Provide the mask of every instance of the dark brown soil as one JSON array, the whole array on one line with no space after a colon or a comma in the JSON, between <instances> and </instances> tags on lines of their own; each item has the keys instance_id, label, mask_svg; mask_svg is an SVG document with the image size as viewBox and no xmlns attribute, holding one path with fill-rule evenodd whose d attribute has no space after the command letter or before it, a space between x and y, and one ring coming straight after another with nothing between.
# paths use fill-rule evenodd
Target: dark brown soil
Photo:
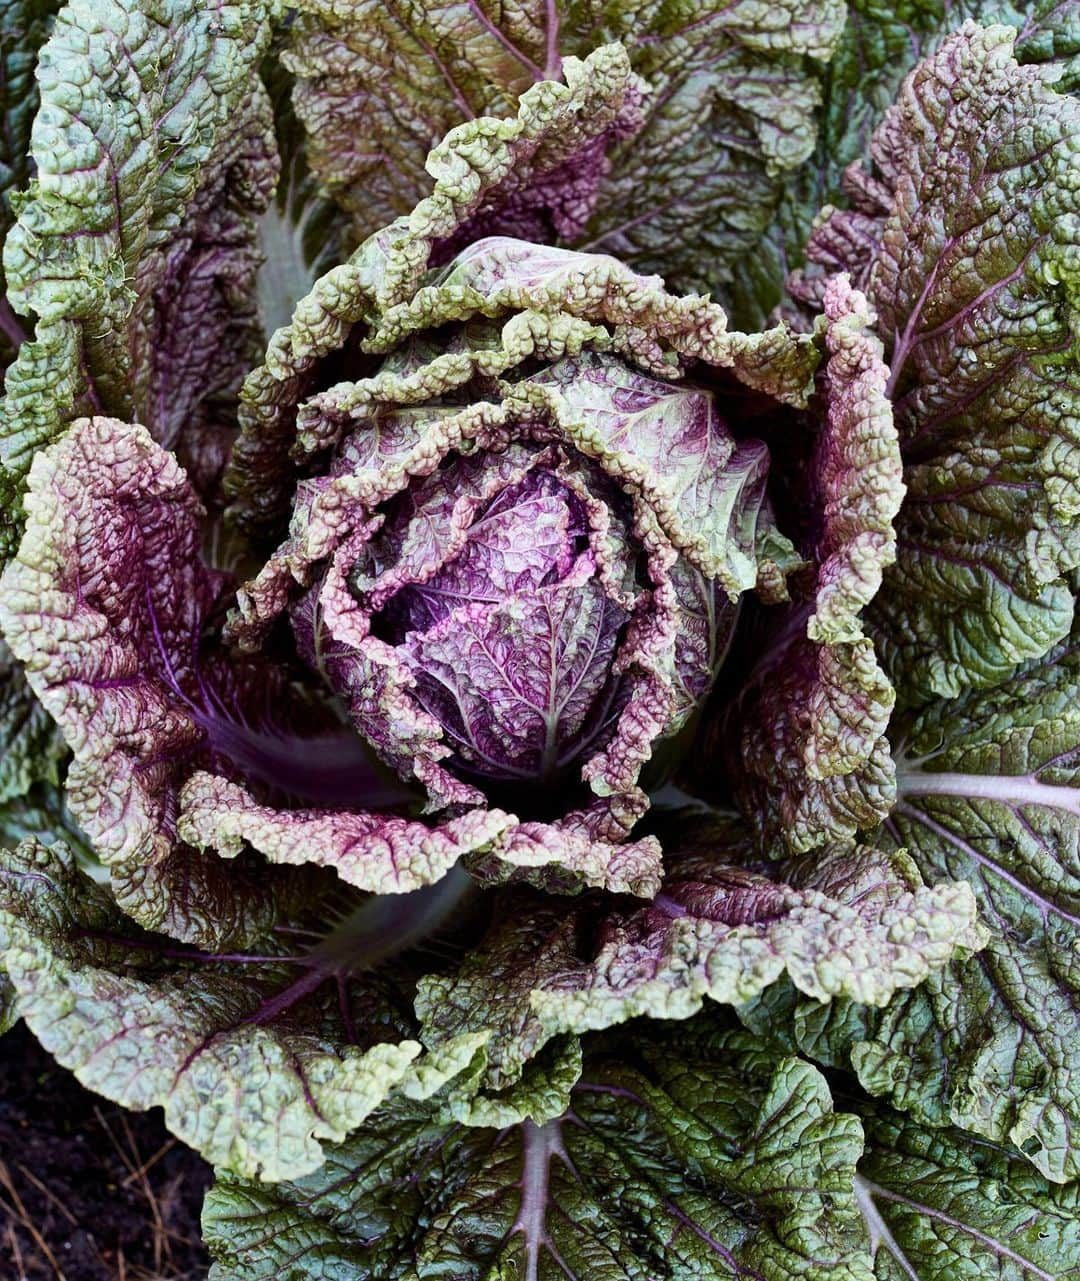
<instances>
[{"instance_id":1,"label":"dark brown soil","mask_svg":"<svg viewBox=\"0 0 1080 1281\"><path fill-rule=\"evenodd\" d=\"M18 1027L0 1039L0 1279L12 1281L205 1281L209 1262L199 1236L199 1213L210 1178L208 1166L165 1131L160 1111L129 1113L83 1090L71 1075L57 1067L24 1028Z\"/></svg>"}]
</instances>

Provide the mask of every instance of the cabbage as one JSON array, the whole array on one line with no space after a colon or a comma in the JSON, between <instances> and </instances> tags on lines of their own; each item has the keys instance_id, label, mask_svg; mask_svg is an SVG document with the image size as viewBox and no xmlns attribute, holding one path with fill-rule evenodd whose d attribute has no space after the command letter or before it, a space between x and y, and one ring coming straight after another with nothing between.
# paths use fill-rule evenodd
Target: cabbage
<instances>
[{"instance_id":1,"label":"cabbage","mask_svg":"<svg viewBox=\"0 0 1080 1281\"><path fill-rule=\"evenodd\" d=\"M218 1278L510 1276L830 1278L1068 1275L1080 1264L1076 1145L1075 950L1077 458L1077 24L1059 6L903 16L831 0L686 6L304 3L286 15L256 0L203 9L173 0L20 1L0 40L15 85L36 65L40 108L20 102L0 143L4 253L0 623L0 1024L19 1018L87 1086L130 1108L163 1107L169 1128L217 1167L205 1224Z\"/></svg>"}]
</instances>

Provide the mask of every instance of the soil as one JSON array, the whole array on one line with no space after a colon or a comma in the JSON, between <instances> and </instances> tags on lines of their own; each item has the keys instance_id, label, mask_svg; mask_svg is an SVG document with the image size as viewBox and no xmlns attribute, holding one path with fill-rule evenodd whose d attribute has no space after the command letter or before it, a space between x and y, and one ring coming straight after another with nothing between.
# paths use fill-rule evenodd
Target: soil
<instances>
[{"instance_id":1,"label":"soil","mask_svg":"<svg viewBox=\"0 0 1080 1281\"><path fill-rule=\"evenodd\" d=\"M71 1075L58 1067L21 1025L0 1039L0 1280L5 1281L205 1281L210 1262L199 1235L199 1214L211 1173L205 1163L166 1132L160 1110L131 1114L82 1089Z\"/></svg>"}]
</instances>

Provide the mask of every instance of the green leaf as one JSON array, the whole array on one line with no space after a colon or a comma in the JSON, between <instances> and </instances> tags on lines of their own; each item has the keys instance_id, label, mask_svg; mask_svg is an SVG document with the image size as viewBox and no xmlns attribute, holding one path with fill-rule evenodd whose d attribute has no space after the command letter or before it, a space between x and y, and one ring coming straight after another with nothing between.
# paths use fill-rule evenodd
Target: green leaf
<instances>
[{"instance_id":1,"label":"green leaf","mask_svg":"<svg viewBox=\"0 0 1080 1281\"><path fill-rule=\"evenodd\" d=\"M856 1195L874 1254L874 1275L881 1281L1010 1281L1073 1281L1080 1276L1080 1190L1075 1184L1064 1189L1048 1183L1014 1152L955 1130L929 1130L895 1111L858 1107L866 1133L866 1148L856 1180Z\"/></svg>"},{"instance_id":2,"label":"green leaf","mask_svg":"<svg viewBox=\"0 0 1080 1281\"><path fill-rule=\"evenodd\" d=\"M803 1061L768 1056L744 1035L679 1029L677 1038L645 1035L593 1046L567 1116L539 1126L529 1121L507 1130L466 1128L449 1121L437 1104L394 1103L380 1111L311 1178L272 1187L220 1177L207 1199L202 1225L214 1256L213 1281L363 1281L512 1278L548 1281L654 1281L660 1277L713 1281L766 1277L769 1281L873 1281L852 1191L862 1132L855 1116L834 1113L824 1078Z\"/></svg>"},{"instance_id":3,"label":"green leaf","mask_svg":"<svg viewBox=\"0 0 1080 1281\"><path fill-rule=\"evenodd\" d=\"M929 1126L957 1125L996 1142L1010 1142L1053 1182L1072 1181L1080 1175L1080 1153L1075 1138L1080 1117L1080 884L1076 856L1080 839L1080 645L1075 635L992 691L970 692L958 701L938 703L895 727L903 746L897 772L898 804L878 840L907 849L925 878L964 877L974 889L990 941L978 957L948 965L917 990L899 995L880 1014L839 1003L830 1010L801 1003L794 1012L793 1034L802 1051L839 1066L849 1057L865 1087ZM751 1026L764 1029L768 1015L751 1011Z\"/></svg>"},{"instance_id":4,"label":"green leaf","mask_svg":"<svg viewBox=\"0 0 1080 1281\"><path fill-rule=\"evenodd\" d=\"M969 18L983 26L1002 23L1018 30L1017 55L1020 63L1061 63L1063 78L1057 88L1070 88L1073 75L1067 63L1080 51L1080 18L1074 4L1051 0L1018 3L1008 0L849 0L845 30L827 71L825 103L815 159L818 206L827 202L844 202L843 171L850 164L861 161L868 153L871 135L897 96L901 83L917 62L932 55L942 40Z\"/></svg>"},{"instance_id":5,"label":"green leaf","mask_svg":"<svg viewBox=\"0 0 1080 1281\"><path fill-rule=\"evenodd\" d=\"M1050 64L1062 77L1055 83L1060 92L1074 92L1080 80L1080 11L1071 0L1040 0L1027 4L995 0L848 0L844 30L821 79L823 103L818 115L816 143L812 157L786 179L774 220L753 253L742 256L734 265L734 280L726 294L734 323L743 328L759 328L778 305L785 311L792 303L784 288L790 273L804 265L804 251L819 212L828 204L845 209L857 195L844 170L867 157L871 136L898 93L902 81L920 59L929 57L944 38L968 17L981 24L1002 23L1018 28L1017 57L1020 62Z\"/></svg>"},{"instance_id":6,"label":"green leaf","mask_svg":"<svg viewBox=\"0 0 1080 1281\"><path fill-rule=\"evenodd\" d=\"M39 48L46 40L60 0L7 0L0 16L0 247L14 220L13 197L28 182L32 168L29 155L31 125L38 106L38 93L33 74ZM0 266L0 373L7 366L26 335L6 300L6 287L3 271Z\"/></svg>"},{"instance_id":7,"label":"green leaf","mask_svg":"<svg viewBox=\"0 0 1080 1281\"><path fill-rule=\"evenodd\" d=\"M885 1091L931 1120L944 1118L990 1138L1014 1142L1050 1179L1069 1180L1080 1175L1080 1152L1073 1137L1080 1117L1080 890L1075 858L1080 829L1080 656L1074 637L994 690L930 708L909 728L898 771L898 806L887 826L897 843L907 846L927 877L962 876L972 881L992 937L980 960L948 969L925 990L890 1008L872 1040L854 1053L861 1078L876 1094Z\"/></svg>"},{"instance_id":8,"label":"green leaf","mask_svg":"<svg viewBox=\"0 0 1080 1281\"><path fill-rule=\"evenodd\" d=\"M4 641L0 638L0 809L13 800L25 795L36 782L56 784L59 779L58 767L67 750L64 741L52 719L35 697L20 666Z\"/></svg>"},{"instance_id":9,"label":"green leaf","mask_svg":"<svg viewBox=\"0 0 1080 1281\"><path fill-rule=\"evenodd\" d=\"M908 858L850 846L822 850L815 858L748 867L752 860L746 829L733 822L680 814L671 818L671 838L664 841L668 876L654 903L634 908L535 900L531 895L507 899L489 936L474 945L455 972L422 978L415 1000L424 1042L433 1048L466 1032L490 1032L485 1084L501 1090L518 1080L524 1064L554 1036L605 1029L641 1016L688 1019L706 1003L743 1004L786 974L800 991L822 1002L842 995L883 1006L898 988L912 987L955 955L981 947L985 935L977 925L969 886L951 883L925 887Z\"/></svg>"},{"instance_id":10,"label":"green leaf","mask_svg":"<svg viewBox=\"0 0 1080 1281\"><path fill-rule=\"evenodd\" d=\"M81 873L66 849L27 842L14 851L0 852L0 950L21 1014L45 1047L88 1088L132 1109L162 1106L169 1129L213 1163L253 1178L279 1179L302 1176L322 1163L323 1144L341 1141L393 1092L421 1099L469 1068L485 1037L463 1036L424 1056L399 1015L400 998L378 977L351 977L334 986L332 972L298 971L285 960L199 953L141 931L119 913L106 890ZM271 931L257 941L271 958L282 952Z\"/></svg>"},{"instance_id":11,"label":"green leaf","mask_svg":"<svg viewBox=\"0 0 1080 1281\"><path fill-rule=\"evenodd\" d=\"M568 122L560 151L514 183L512 197L491 210L484 229L611 252L642 272L660 272L676 290L716 289L729 279L732 267L756 242L775 208L787 176L812 152L821 67L840 36L844 10L838 0L788 0L768 6L753 1L659 4L654 0L518 0L512 5L483 0L467 5L407 2L347 7L330 0L303 0L288 61L298 77L297 110L308 129L313 169L351 215L357 242L415 206L431 189L426 152L452 129L479 117L512 118L521 96L542 80L554 80L604 42L621 42L639 83L612 127L603 116ZM564 163L570 144L578 154L572 163Z\"/></svg>"},{"instance_id":12,"label":"green leaf","mask_svg":"<svg viewBox=\"0 0 1080 1281\"><path fill-rule=\"evenodd\" d=\"M966 28L913 78L879 134L877 158L896 194L868 289L883 331L893 336L889 360L909 496L898 527L898 561L874 607L877 627L903 696L914 700L996 682L1021 660L1041 655L1068 630L1073 602L1064 576L1080 562L1080 438L1080 377L1075 328L1080 296L1080 196L1074 179L1080 162L1080 102L1053 93L1040 70L1015 65L1012 30ZM949 145L919 136L927 112Z\"/></svg>"},{"instance_id":13,"label":"green leaf","mask_svg":"<svg viewBox=\"0 0 1080 1281\"><path fill-rule=\"evenodd\" d=\"M31 126L39 101L37 85L33 74L39 48L48 36L60 0L8 0L0 12L0 249L15 219L13 201L16 193L28 182L32 167L29 151ZM0 263L0 375L5 371L28 336L28 327L13 311L7 299L7 286L2 263ZM14 530L18 520L18 480L0 460L0 565L5 561L14 546Z\"/></svg>"},{"instance_id":14,"label":"green leaf","mask_svg":"<svg viewBox=\"0 0 1080 1281\"><path fill-rule=\"evenodd\" d=\"M277 175L268 101L255 71L269 35L263 0L222 3L210 15L173 0L73 0L60 14L38 63L41 104L30 139L34 176L14 205L18 216L3 250L9 303L20 315L37 320L32 341L24 342L7 374L0 456L11 475L22 478L36 449L54 440L67 421L81 412L112 412L143 423L167 447L180 447L213 476L229 418L221 410L262 344L255 310L256 230L252 214L265 208Z\"/></svg>"},{"instance_id":15,"label":"green leaf","mask_svg":"<svg viewBox=\"0 0 1080 1281\"><path fill-rule=\"evenodd\" d=\"M1013 55L1014 29L966 25L912 72L871 141L873 172L850 169L845 180L856 208L842 212L826 209L807 249L815 269L792 287L809 298L834 271L850 270L876 310L891 370L888 391L893 400L909 495L897 523L897 558L870 616L902 704L994 684L1020 662L1043 654L1067 632L1073 610L1067 575L1080 561L1080 376L1076 340L1080 284L1080 199L1074 177L1080 162L1080 102L1053 91L1054 68L1018 65Z\"/></svg>"}]
</instances>

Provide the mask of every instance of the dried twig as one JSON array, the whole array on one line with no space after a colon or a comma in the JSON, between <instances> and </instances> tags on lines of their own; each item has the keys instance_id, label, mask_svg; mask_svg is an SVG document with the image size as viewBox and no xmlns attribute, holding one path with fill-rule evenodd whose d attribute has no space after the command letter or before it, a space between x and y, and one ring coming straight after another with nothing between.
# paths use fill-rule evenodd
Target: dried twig
<instances>
[{"instance_id":1,"label":"dried twig","mask_svg":"<svg viewBox=\"0 0 1080 1281\"><path fill-rule=\"evenodd\" d=\"M56 1195L22 1163L17 1163L17 1167L23 1176L53 1205L72 1227L79 1227L78 1221Z\"/></svg>"},{"instance_id":2,"label":"dried twig","mask_svg":"<svg viewBox=\"0 0 1080 1281\"><path fill-rule=\"evenodd\" d=\"M147 1170L162 1153L157 1154L149 1163L143 1161L126 1115L121 1112L118 1117L123 1128L128 1151L121 1145L100 1108L95 1105L95 1115L128 1172L124 1185L136 1184L150 1211L153 1221L153 1255L155 1272L161 1273L166 1266L172 1264L171 1244L158 1200L147 1176Z\"/></svg>"},{"instance_id":3,"label":"dried twig","mask_svg":"<svg viewBox=\"0 0 1080 1281\"><path fill-rule=\"evenodd\" d=\"M55 1281L68 1281L50 1247L27 1210L12 1179L6 1163L0 1160L0 1185L7 1194L14 1207L14 1216L20 1225L30 1236L34 1244L53 1270Z\"/></svg>"}]
</instances>

